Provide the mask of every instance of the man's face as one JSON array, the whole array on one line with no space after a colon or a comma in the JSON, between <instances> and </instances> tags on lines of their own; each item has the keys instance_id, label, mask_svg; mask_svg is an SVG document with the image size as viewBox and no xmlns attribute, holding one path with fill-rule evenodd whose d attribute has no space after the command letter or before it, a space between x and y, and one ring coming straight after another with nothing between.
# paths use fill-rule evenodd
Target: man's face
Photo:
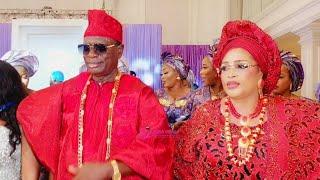
<instances>
[{"instance_id":1,"label":"man's face","mask_svg":"<svg viewBox=\"0 0 320 180\"><path fill-rule=\"evenodd\" d=\"M87 67L87 71L91 73L92 75L97 77L106 76L110 74L117 68L118 60L121 56L123 51L123 46L115 40L109 39L102 37L93 36L89 36L84 38L83 54L84 60Z\"/></svg>"}]
</instances>

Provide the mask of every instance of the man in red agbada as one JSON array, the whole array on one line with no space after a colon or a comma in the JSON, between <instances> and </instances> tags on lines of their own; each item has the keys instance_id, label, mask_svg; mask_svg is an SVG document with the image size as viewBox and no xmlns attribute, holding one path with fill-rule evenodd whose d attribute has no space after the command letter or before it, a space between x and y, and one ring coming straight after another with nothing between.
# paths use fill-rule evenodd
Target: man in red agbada
<instances>
[{"instance_id":1,"label":"man in red agbada","mask_svg":"<svg viewBox=\"0 0 320 180\"><path fill-rule=\"evenodd\" d=\"M22 174L23 178L36 178L38 170L33 154L51 172L51 176L55 179L121 179L170 179L172 162L173 144L165 114L152 90L135 77L119 73L117 67L118 60L121 56L123 51L122 38L122 26L118 21L101 10L89 10L88 15L89 24L84 35L84 44L77 46L83 55L88 71L77 76L61 84L56 85L32 94L23 101L19 107L17 115L24 134L23 141Z\"/></svg>"}]
</instances>

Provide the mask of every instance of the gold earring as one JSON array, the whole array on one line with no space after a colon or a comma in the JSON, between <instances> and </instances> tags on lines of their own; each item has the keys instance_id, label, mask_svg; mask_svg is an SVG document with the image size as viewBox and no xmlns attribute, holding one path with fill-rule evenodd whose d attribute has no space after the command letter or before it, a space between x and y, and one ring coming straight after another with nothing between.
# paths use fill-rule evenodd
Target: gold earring
<instances>
[{"instance_id":1,"label":"gold earring","mask_svg":"<svg viewBox=\"0 0 320 180\"><path fill-rule=\"evenodd\" d=\"M258 92L260 99L263 98L264 94L263 96L263 92L264 82L261 78L258 82Z\"/></svg>"},{"instance_id":2,"label":"gold earring","mask_svg":"<svg viewBox=\"0 0 320 180\"><path fill-rule=\"evenodd\" d=\"M180 76L177 76L176 78L177 80L181 80Z\"/></svg>"}]
</instances>

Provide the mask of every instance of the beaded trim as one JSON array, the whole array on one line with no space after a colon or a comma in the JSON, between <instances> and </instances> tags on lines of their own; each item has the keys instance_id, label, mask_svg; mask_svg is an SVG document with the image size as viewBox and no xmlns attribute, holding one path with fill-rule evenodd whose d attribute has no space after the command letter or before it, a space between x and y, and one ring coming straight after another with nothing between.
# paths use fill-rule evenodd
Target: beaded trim
<instances>
[{"instance_id":1,"label":"beaded trim","mask_svg":"<svg viewBox=\"0 0 320 180\"><path fill-rule=\"evenodd\" d=\"M90 85L90 81L92 76L90 75L86 83L81 95L79 112L78 133L78 167L81 167L83 163L83 134L84 130L83 126L84 114L84 110L87 94L88 86ZM111 147L112 129L113 113L113 109L116 97L118 92L120 81L122 75L119 71L115 77L115 81L114 86L112 90L112 94L109 105L109 109L107 125L107 134L106 145L107 145L106 158L104 159L108 160L110 157Z\"/></svg>"}]
</instances>

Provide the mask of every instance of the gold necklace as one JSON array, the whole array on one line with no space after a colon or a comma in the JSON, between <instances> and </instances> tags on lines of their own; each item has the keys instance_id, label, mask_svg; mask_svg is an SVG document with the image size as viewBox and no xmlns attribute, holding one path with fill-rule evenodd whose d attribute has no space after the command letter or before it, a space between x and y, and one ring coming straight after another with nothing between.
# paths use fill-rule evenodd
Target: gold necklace
<instances>
[{"instance_id":1,"label":"gold necklace","mask_svg":"<svg viewBox=\"0 0 320 180\"><path fill-rule=\"evenodd\" d=\"M85 102L86 101L88 86L90 85L90 81L92 76L90 75L86 83L81 95L79 112L78 133L78 167L81 167L83 163L83 134L84 130L83 126ZM104 159L108 160L110 158L111 146L112 127L113 115L113 109L116 97L118 92L120 81L122 75L119 71L115 77L115 81L114 86L112 90L112 93L109 105L109 109L107 125L107 133L106 146L107 144L106 158Z\"/></svg>"},{"instance_id":2,"label":"gold necklace","mask_svg":"<svg viewBox=\"0 0 320 180\"><path fill-rule=\"evenodd\" d=\"M159 101L161 105L168 107L172 105L173 105L178 108L183 107L187 104L187 100L183 99L179 100L175 100L172 102L168 99L163 98L159 98Z\"/></svg>"},{"instance_id":3,"label":"gold necklace","mask_svg":"<svg viewBox=\"0 0 320 180\"><path fill-rule=\"evenodd\" d=\"M234 154L232 144L232 138L230 124L230 111L228 107L228 98L226 98L224 104L225 102L225 107L223 115L225 119L224 134L226 140L228 156L229 156L231 161L235 164L239 166L246 164L249 161L253 154L254 146L258 137L261 133L263 123L266 121L265 115L266 113L266 106L268 102L268 98L263 98L262 103L262 107L261 111L258 116L259 120L259 124L252 131L248 124L249 121L247 116L241 116L240 119L241 130L240 131L241 136L238 141L238 156Z\"/></svg>"}]
</instances>

